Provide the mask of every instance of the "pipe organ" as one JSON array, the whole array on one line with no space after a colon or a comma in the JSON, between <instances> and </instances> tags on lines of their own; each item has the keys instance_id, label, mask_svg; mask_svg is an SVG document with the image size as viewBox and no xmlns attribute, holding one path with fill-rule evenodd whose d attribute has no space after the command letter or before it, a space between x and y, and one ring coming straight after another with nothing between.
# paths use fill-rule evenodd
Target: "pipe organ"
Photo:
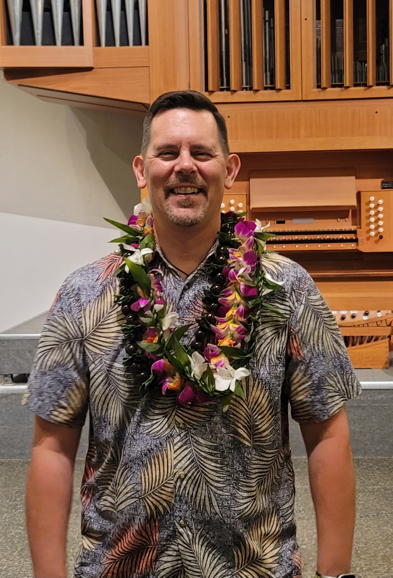
<instances>
[{"instance_id":1,"label":"pipe organ","mask_svg":"<svg viewBox=\"0 0 393 578\"><path fill-rule=\"evenodd\" d=\"M83 44L82 15L83 9L82 0L30 0L29 2L21 0L6 0L6 35L10 45L19 46L27 45L36 46L79 46ZM97 38L97 46L134 46L147 44L147 4L145 0L96 0Z\"/></svg>"}]
</instances>

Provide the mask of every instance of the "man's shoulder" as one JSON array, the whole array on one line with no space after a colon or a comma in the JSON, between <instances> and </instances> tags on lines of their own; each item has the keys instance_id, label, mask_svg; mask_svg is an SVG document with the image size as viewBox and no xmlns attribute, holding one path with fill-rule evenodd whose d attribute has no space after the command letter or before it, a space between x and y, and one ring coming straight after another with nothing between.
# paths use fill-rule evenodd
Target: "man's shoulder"
<instances>
[{"instance_id":1,"label":"man's shoulder","mask_svg":"<svg viewBox=\"0 0 393 578\"><path fill-rule=\"evenodd\" d=\"M115 272L121 263L121 256L117 253L112 253L95 261L85 265L77 269L67 276L62 285L59 292L61 294L78 294L82 301L92 301L108 288L114 289L116 282Z\"/></svg>"},{"instance_id":2,"label":"man's shoulder","mask_svg":"<svg viewBox=\"0 0 393 578\"><path fill-rule=\"evenodd\" d=\"M268 251L262 255L261 263L264 270L275 280L282 283L296 282L297 280L311 279L309 273L297 262L279 253Z\"/></svg>"}]
</instances>

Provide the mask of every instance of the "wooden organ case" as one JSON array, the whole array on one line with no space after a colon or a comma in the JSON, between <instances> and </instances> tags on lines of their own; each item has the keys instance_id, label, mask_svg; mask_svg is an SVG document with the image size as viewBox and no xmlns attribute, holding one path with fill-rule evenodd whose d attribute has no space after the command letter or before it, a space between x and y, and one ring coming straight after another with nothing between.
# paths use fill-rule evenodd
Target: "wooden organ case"
<instances>
[{"instance_id":1,"label":"wooden organ case","mask_svg":"<svg viewBox=\"0 0 393 578\"><path fill-rule=\"evenodd\" d=\"M371 181L374 186L369 190L359 190L355 170L340 168L318 168L262 170L253 170L245 157L246 166L241 177L249 179L238 184L234 192L225 194L222 209L246 210L251 217L258 218L275 236L268 245L268 249L285 254L303 265L312 275L332 310L340 327L354 366L358 368L388 368L390 352L393 348L393 182L387 181ZM284 163L287 155L277 155L276 164Z\"/></svg>"}]
</instances>

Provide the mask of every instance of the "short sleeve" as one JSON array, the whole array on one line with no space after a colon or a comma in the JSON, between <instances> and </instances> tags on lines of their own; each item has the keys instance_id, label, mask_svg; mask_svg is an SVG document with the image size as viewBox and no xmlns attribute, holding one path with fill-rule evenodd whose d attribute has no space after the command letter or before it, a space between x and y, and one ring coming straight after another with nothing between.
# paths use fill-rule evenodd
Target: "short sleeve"
<instances>
[{"instance_id":1,"label":"short sleeve","mask_svg":"<svg viewBox=\"0 0 393 578\"><path fill-rule=\"evenodd\" d=\"M293 418L299 421L323 421L336 414L346 401L360 394L360 385L355 374L342 337L333 315L308 273L297 265L297 269L292 290L295 297L295 306L289 323L288 346L287 350L288 360L286 379Z\"/></svg>"},{"instance_id":2,"label":"short sleeve","mask_svg":"<svg viewBox=\"0 0 393 578\"><path fill-rule=\"evenodd\" d=\"M39 342L28 384L28 389L24 402L36 415L51 422L73 426L82 425L86 415L88 395L88 373L83 344L82 324L80 320L81 305L79 291L74 279L71 275L64 283L57 294L42 332Z\"/></svg>"}]
</instances>

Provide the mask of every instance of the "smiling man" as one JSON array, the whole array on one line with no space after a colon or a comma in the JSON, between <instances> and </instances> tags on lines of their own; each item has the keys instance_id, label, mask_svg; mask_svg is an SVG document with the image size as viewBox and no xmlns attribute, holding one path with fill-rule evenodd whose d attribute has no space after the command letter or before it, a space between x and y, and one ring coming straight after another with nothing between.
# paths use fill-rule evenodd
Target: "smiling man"
<instances>
[{"instance_id":1,"label":"smiling man","mask_svg":"<svg viewBox=\"0 0 393 578\"><path fill-rule=\"evenodd\" d=\"M139 188L148 188L151 206L137 205L127 227L121 223L120 251L77 271L65 281L52 308L41 339L29 385L28 405L37 415L27 495L27 521L35 578L66 578L66 533L72 493L73 467L83 421L89 412L89 447L81 490L82 510L82 541L74 572L75 578L293 578L302 576L294 515L294 479L288 435L288 411L300 424L308 453L311 490L315 506L318 539L317 576L350 578L354 514L354 478L345 403L359 388L333 317L308 274L290 259L265 252L265 234L259 224L234 213L219 214L224 190L231 188L241 165L238 155L229 152L225 121L207 97L193 91L166 93L153 103L145 119L141 154L134 159L133 166Z\"/></svg>"}]
</instances>

